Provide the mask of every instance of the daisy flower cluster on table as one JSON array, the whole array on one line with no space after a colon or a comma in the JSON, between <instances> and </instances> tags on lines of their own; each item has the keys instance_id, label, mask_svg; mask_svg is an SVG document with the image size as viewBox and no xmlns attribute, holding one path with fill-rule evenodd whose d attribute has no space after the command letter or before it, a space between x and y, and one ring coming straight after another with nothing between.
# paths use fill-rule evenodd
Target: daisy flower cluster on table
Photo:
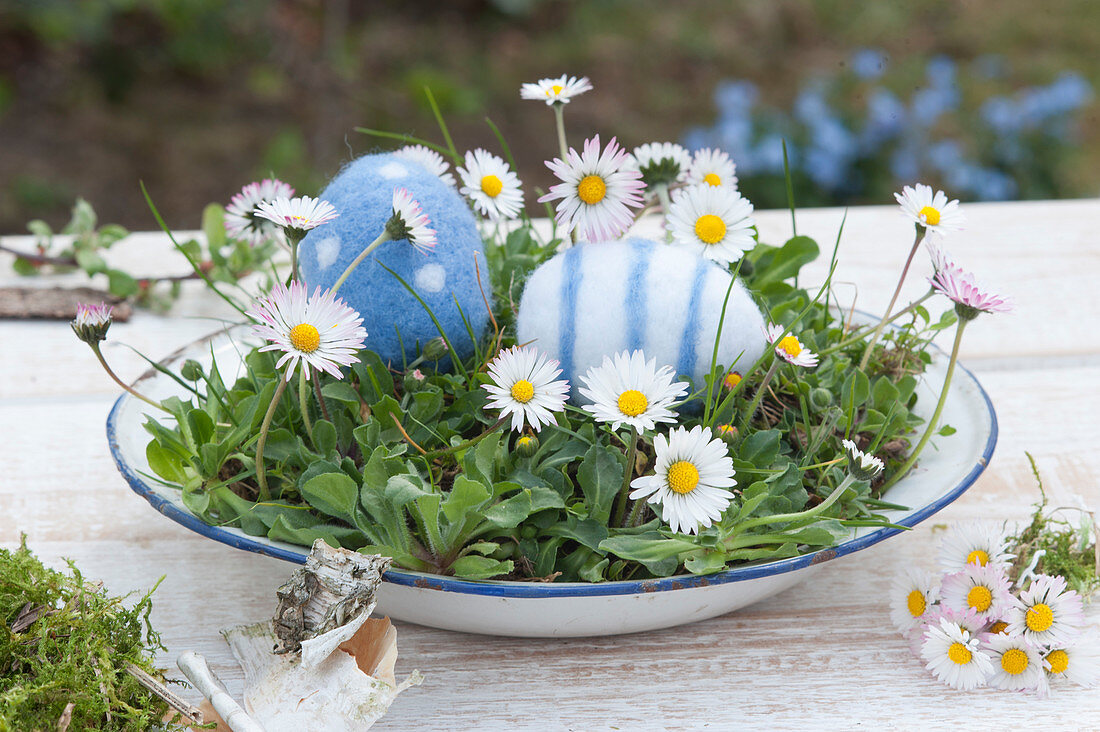
<instances>
[{"instance_id":1,"label":"daisy flower cluster on table","mask_svg":"<svg viewBox=\"0 0 1100 732\"><path fill-rule=\"evenodd\" d=\"M1014 558L1005 532L980 523L955 525L943 538L939 555L942 574L936 575L910 566L895 579L891 593L891 618L896 628L907 638L911 650L934 676L953 688L967 690L984 686L1047 695L1054 685L1066 682L1092 688L1100 678L1100 638L1086 626L1082 597L1058 575L1034 574L1034 565L1025 568L1013 583L1008 575Z\"/></svg>"}]
</instances>

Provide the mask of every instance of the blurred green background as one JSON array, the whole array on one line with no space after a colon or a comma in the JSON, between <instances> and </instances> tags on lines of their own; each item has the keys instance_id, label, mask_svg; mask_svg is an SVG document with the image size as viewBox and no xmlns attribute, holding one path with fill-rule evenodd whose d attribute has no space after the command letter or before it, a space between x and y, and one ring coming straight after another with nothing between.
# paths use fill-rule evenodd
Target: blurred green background
<instances>
[{"instance_id":1,"label":"blurred green background","mask_svg":"<svg viewBox=\"0 0 1100 732\"><path fill-rule=\"evenodd\" d=\"M963 200L1092 196L1100 191L1100 111L1092 89L1100 88L1100 2L1082 0L1036 4L1032 0L822 1L697 2L505 0L237 0L3 0L0 11L0 233L20 233L33 217L60 227L77 195L89 199L101 217L135 230L155 228L137 186L143 179L172 227L196 228L204 203L226 200L248 181L274 172L305 193L316 193L344 162L359 154L392 146L353 131L359 125L439 138L421 89L431 86L461 148L497 145L483 118L489 114L511 142L525 183L545 187L551 182L542 161L555 153L553 117L544 105L518 99L520 83L563 73L590 76L596 89L567 106L571 143L595 132L618 136L628 147L656 139L726 147L738 164L744 193L761 208L784 204L776 158L781 138L789 142L800 204L887 202L898 183L920 179L946 186Z\"/></svg>"}]
</instances>

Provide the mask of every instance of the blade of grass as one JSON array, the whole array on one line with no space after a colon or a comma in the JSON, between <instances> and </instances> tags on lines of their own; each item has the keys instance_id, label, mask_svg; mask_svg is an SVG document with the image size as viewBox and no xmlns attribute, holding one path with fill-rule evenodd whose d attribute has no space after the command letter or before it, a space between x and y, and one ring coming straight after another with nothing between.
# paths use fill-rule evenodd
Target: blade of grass
<instances>
[{"instance_id":1,"label":"blade of grass","mask_svg":"<svg viewBox=\"0 0 1100 732\"><path fill-rule=\"evenodd\" d=\"M355 127L355 131L365 135L388 139L392 139L411 144L423 145L444 155L451 155L450 151L446 148L431 142L415 136L402 133L397 133L386 131L360 127Z\"/></svg>"},{"instance_id":2,"label":"blade of grass","mask_svg":"<svg viewBox=\"0 0 1100 732\"><path fill-rule=\"evenodd\" d=\"M446 124L436 101L430 87L425 86L424 91L434 116L446 143L446 145L453 160L457 163L461 163L462 160L458 153Z\"/></svg>"}]
</instances>

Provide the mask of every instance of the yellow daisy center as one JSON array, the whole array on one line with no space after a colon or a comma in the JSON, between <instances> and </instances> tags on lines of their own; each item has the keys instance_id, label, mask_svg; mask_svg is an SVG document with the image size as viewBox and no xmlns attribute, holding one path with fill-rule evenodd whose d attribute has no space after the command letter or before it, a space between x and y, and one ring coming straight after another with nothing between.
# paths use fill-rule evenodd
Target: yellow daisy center
<instances>
[{"instance_id":1,"label":"yellow daisy center","mask_svg":"<svg viewBox=\"0 0 1100 732\"><path fill-rule=\"evenodd\" d=\"M644 394L637 390L632 389L623 392L618 399L617 405L620 412L629 417L635 417L643 413L648 408L648 400Z\"/></svg>"},{"instance_id":2,"label":"yellow daisy center","mask_svg":"<svg viewBox=\"0 0 1100 732\"><path fill-rule=\"evenodd\" d=\"M520 380L515 382L511 389L511 394L514 399L519 402L525 404L531 401L534 396L534 389L532 383L526 380Z\"/></svg>"},{"instance_id":3,"label":"yellow daisy center","mask_svg":"<svg viewBox=\"0 0 1100 732\"><path fill-rule=\"evenodd\" d=\"M578 197L586 204L591 205L599 203L606 196L606 185L603 179L597 175L588 175L582 179L578 185L577 190Z\"/></svg>"},{"instance_id":4,"label":"yellow daisy center","mask_svg":"<svg viewBox=\"0 0 1100 732\"><path fill-rule=\"evenodd\" d=\"M721 178L715 173L711 172L704 175L703 182L711 186L716 187L721 186Z\"/></svg>"},{"instance_id":5,"label":"yellow daisy center","mask_svg":"<svg viewBox=\"0 0 1100 732\"><path fill-rule=\"evenodd\" d=\"M912 617L919 617L925 612L926 606L926 599L923 593L918 590L912 590L907 597L907 607Z\"/></svg>"},{"instance_id":6,"label":"yellow daisy center","mask_svg":"<svg viewBox=\"0 0 1100 732\"><path fill-rule=\"evenodd\" d=\"M742 376L736 372L731 372L724 377L723 384L727 389L732 389L738 385L742 381Z\"/></svg>"},{"instance_id":7,"label":"yellow daisy center","mask_svg":"<svg viewBox=\"0 0 1100 732\"><path fill-rule=\"evenodd\" d=\"M564 87L561 85L553 85L547 90L546 94L549 98L549 96L556 96L562 93Z\"/></svg>"},{"instance_id":8,"label":"yellow daisy center","mask_svg":"<svg viewBox=\"0 0 1100 732\"><path fill-rule=\"evenodd\" d=\"M503 184L500 178L494 175L486 175L481 180L480 186L482 191L491 198L497 197L501 192L503 188Z\"/></svg>"},{"instance_id":9,"label":"yellow daisy center","mask_svg":"<svg viewBox=\"0 0 1100 732\"><path fill-rule=\"evenodd\" d=\"M972 659L972 652L963 644L955 641L948 649L947 655L951 661L958 665L966 665L970 663Z\"/></svg>"},{"instance_id":10,"label":"yellow daisy center","mask_svg":"<svg viewBox=\"0 0 1100 732\"><path fill-rule=\"evenodd\" d=\"M712 214L707 214L698 218L695 224L694 230L696 235L700 240L709 245L715 244L723 240L727 231L727 227L725 223L719 216Z\"/></svg>"},{"instance_id":11,"label":"yellow daisy center","mask_svg":"<svg viewBox=\"0 0 1100 732\"><path fill-rule=\"evenodd\" d=\"M317 350L320 344L320 337L319 332L314 325L307 323L302 323L292 328L289 333L289 339L293 347L297 350L304 353L311 353Z\"/></svg>"},{"instance_id":12,"label":"yellow daisy center","mask_svg":"<svg viewBox=\"0 0 1100 732\"><path fill-rule=\"evenodd\" d=\"M802 352L802 347L798 340L793 336L788 335L779 341L777 347L793 358L798 356Z\"/></svg>"},{"instance_id":13,"label":"yellow daisy center","mask_svg":"<svg viewBox=\"0 0 1100 732\"><path fill-rule=\"evenodd\" d=\"M718 425L717 429L720 434L736 434L736 429L733 425L729 424L722 424Z\"/></svg>"},{"instance_id":14,"label":"yellow daisy center","mask_svg":"<svg viewBox=\"0 0 1100 732\"><path fill-rule=\"evenodd\" d=\"M976 564L980 566L986 566L989 561L988 553L980 549L969 552L966 561L967 564Z\"/></svg>"},{"instance_id":15,"label":"yellow daisy center","mask_svg":"<svg viewBox=\"0 0 1100 732\"><path fill-rule=\"evenodd\" d=\"M1043 603L1039 603L1029 608L1026 614L1026 624L1029 629L1034 632L1043 632L1050 628L1053 623L1053 613L1051 608L1047 605Z\"/></svg>"},{"instance_id":16,"label":"yellow daisy center","mask_svg":"<svg viewBox=\"0 0 1100 732\"><path fill-rule=\"evenodd\" d=\"M681 495L689 493L695 489L699 481L699 474L697 469L690 461L678 461L670 466L667 472L667 479L668 487L674 492Z\"/></svg>"},{"instance_id":17,"label":"yellow daisy center","mask_svg":"<svg viewBox=\"0 0 1100 732\"><path fill-rule=\"evenodd\" d=\"M987 587L978 585L971 588L967 595L967 602L969 607L973 608L979 612L984 612L989 609L992 603L992 592Z\"/></svg>"},{"instance_id":18,"label":"yellow daisy center","mask_svg":"<svg viewBox=\"0 0 1100 732\"><path fill-rule=\"evenodd\" d=\"M1000 634L1004 633L1008 626L1007 622L1003 621L996 621L990 626L989 632L993 634Z\"/></svg>"},{"instance_id":19,"label":"yellow daisy center","mask_svg":"<svg viewBox=\"0 0 1100 732\"><path fill-rule=\"evenodd\" d=\"M1010 675L1018 675L1027 670L1029 664L1029 660L1026 652L1018 648L1013 648L1004 652L1001 658L1001 666L1004 671Z\"/></svg>"},{"instance_id":20,"label":"yellow daisy center","mask_svg":"<svg viewBox=\"0 0 1100 732\"><path fill-rule=\"evenodd\" d=\"M923 218L928 225L938 225L941 219L941 215L940 211L930 206L926 206L919 210L919 215Z\"/></svg>"},{"instance_id":21,"label":"yellow daisy center","mask_svg":"<svg viewBox=\"0 0 1100 732\"><path fill-rule=\"evenodd\" d=\"M1050 652L1045 658L1050 663L1051 667L1050 671L1054 674L1061 674L1065 672L1069 664L1069 657L1065 650L1058 649Z\"/></svg>"}]
</instances>

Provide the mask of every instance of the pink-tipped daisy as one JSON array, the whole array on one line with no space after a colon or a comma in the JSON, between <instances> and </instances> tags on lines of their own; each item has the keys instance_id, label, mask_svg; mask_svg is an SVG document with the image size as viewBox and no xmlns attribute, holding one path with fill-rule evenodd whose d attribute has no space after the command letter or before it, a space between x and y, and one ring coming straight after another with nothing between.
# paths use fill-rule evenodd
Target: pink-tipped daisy
<instances>
[{"instance_id":1,"label":"pink-tipped daisy","mask_svg":"<svg viewBox=\"0 0 1100 732\"><path fill-rule=\"evenodd\" d=\"M545 78L533 83L523 83L520 91L522 99L543 101L548 105L569 103L572 98L592 89L592 85L587 77L576 77L564 75L557 78Z\"/></svg>"},{"instance_id":2,"label":"pink-tipped daisy","mask_svg":"<svg viewBox=\"0 0 1100 732\"><path fill-rule=\"evenodd\" d=\"M1014 601L1006 616L1008 624L1007 633L1011 635L1020 634L1035 646L1065 646L1079 635L1084 624L1083 604L1081 598L1076 591L1067 589L1067 583L1062 576L1037 575L1026 590L1022 591Z\"/></svg>"},{"instance_id":3,"label":"pink-tipped daisy","mask_svg":"<svg viewBox=\"0 0 1100 732\"><path fill-rule=\"evenodd\" d=\"M954 267L944 267L936 272L929 280L934 290L946 296L955 303L955 309L961 319L971 320L981 313L1006 313L1014 309L1010 299L984 289L978 284L972 273Z\"/></svg>"},{"instance_id":4,"label":"pink-tipped daisy","mask_svg":"<svg viewBox=\"0 0 1100 732\"><path fill-rule=\"evenodd\" d=\"M705 148L695 152L687 177L688 183L692 185L708 185L714 187L725 187L737 190L738 179L735 173L736 167L728 154L721 150Z\"/></svg>"},{"instance_id":5,"label":"pink-tipped daisy","mask_svg":"<svg viewBox=\"0 0 1100 732\"><path fill-rule=\"evenodd\" d=\"M1035 691L1041 696L1045 696L1049 690L1049 683L1046 677L1042 659L1039 649L1027 641L1023 636L999 635L989 636L986 646L991 657L993 672L989 679L990 686L1002 689L1019 691L1030 690Z\"/></svg>"},{"instance_id":6,"label":"pink-tipped daisy","mask_svg":"<svg viewBox=\"0 0 1100 732\"><path fill-rule=\"evenodd\" d=\"M252 326L253 334L271 343L260 351L283 351L283 355L276 364L277 369L287 364L285 379L290 382L299 361L306 367L306 379L310 377L310 367L330 374L336 378L343 378L339 367L360 361L356 353L363 348L367 334L358 313L332 294L331 290L322 291L319 286L308 298L305 285L293 280L288 288L280 283L275 286L271 292L257 300L247 314L260 322Z\"/></svg>"},{"instance_id":7,"label":"pink-tipped daisy","mask_svg":"<svg viewBox=\"0 0 1100 732\"><path fill-rule=\"evenodd\" d=\"M732 460L725 442L718 438L713 438L709 428L696 426L689 431L681 426L671 430L668 435L657 434L654 440L655 459L654 474L635 478L630 485L634 490L628 495L632 499L646 498L647 502L661 506L662 518L674 532L695 533L719 520L733 498L729 489L736 485Z\"/></svg>"},{"instance_id":8,"label":"pink-tipped daisy","mask_svg":"<svg viewBox=\"0 0 1100 732\"><path fill-rule=\"evenodd\" d=\"M921 649L921 658L926 661L926 667L935 677L953 688L964 690L970 690L984 685L993 672L992 657L981 647L977 638L958 623L942 618L935 624L927 627Z\"/></svg>"},{"instance_id":9,"label":"pink-tipped daisy","mask_svg":"<svg viewBox=\"0 0 1100 732\"><path fill-rule=\"evenodd\" d=\"M553 413L562 411L569 392L568 381L555 379L561 372L558 361L549 359L533 347L522 347L516 346L499 353L487 367L491 383L481 386L489 394L488 407L501 410L500 416L504 418L511 414L511 429L521 432L525 423L539 432L543 424L551 424L554 420Z\"/></svg>"},{"instance_id":10,"label":"pink-tipped daisy","mask_svg":"<svg viewBox=\"0 0 1100 732\"><path fill-rule=\"evenodd\" d=\"M257 208L260 203L281 198L291 199L295 192L293 187L277 179L265 179L244 186L239 193L235 194L226 208L224 224L226 232L230 237L247 241L254 245L259 244L278 235L280 229L273 221L258 215Z\"/></svg>"},{"instance_id":11,"label":"pink-tipped daisy","mask_svg":"<svg viewBox=\"0 0 1100 732\"><path fill-rule=\"evenodd\" d=\"M423 254L429 254L437 243L435 230L429 227L430 223L429 217L424 213L419 203L412 196L406 188L394 188L392 202L393 214L386 227L392 240L406 239L416 250Z\"/></svg>"},{"instance_id":12,"label":"pink-tipped daisy","mask_svg":"<svg viewBox=\"0 0 1100 732\"><path fill-rule=\"evenodd\" d=\"M305 196L293 198L279 197L272 200L259 202L256 207L256 215L274 222L284 230L289 238L300 240L307 232L336 218L338 214L335 208L326 201Z\"/></svg>"},{"instance_id":13,"label":"pink-tipped daisy","mask_svg":"<svg viewBox=\"0 0 1100 732\"><path fill-rule=\"evenodd\" d=\"M457 171L463 183L460 192L470 200L476 210L493 221L516 218L523 207L524 196L520 180L503 159L483 149L479 148L472 151L467 151L465 157L465 168L458 166Z\"/></svg>"},{"instance_id":14,"label":"pink-tipped daisy","mask_svg":"<svg viewBox=\"0 0 1100 732\"><path fill-rule=\"evenodd\" d=\"M617 238L633 224L634 216L630 209L643 206L641 173L627 165L627 154L613 138L601 152L600 137L596 136L585 142L582 154L570 149L566 160L556 159L545 163L563 183L552 186L549 193L539 198L539 203L558 199L556 220L569 232L579 230L582 237L590 241L603 241Z\"/></svg>"},{"instance_id":15,"label":"pink-tipped daisy","mask_svg":"<svg viewBox=\"0 0 1100 732\"><path fill-rule=\"evenodd\" d=\"M860 450L854 441L847 439L842 439L842 447L846 455L848 473L858 480L871 480L879 475L883 471L885 466L882 460L869 453Z\"/></svg>"},{"instance_id":16,"label":"pink-tipped daisy","mask_svg":"<svg viewBox=\"0 0 1100 732\"><path fill-rule=\"evenodd\" d=\"M790 363L801 367L812 368L818 364L818 356L803 346L799 340L793 334L783 335L785 329L782 325L770 324L764 328L764 333L769 343L775 345L775 354Z\"/></svg>"},{"instance_id":17,"label":"pink-tipped daisy","mask_svg":"<svg viewBox=\"0 0 1100 732\"><path fill-rule=\"evenodd\" d=\"M455 177L449 172L449 163L437 152L423 145L407 145L393 152L394 156L421 166L439 178L443 183L452 188L456 187Z\"/></svg>"},{"instance_id":18,"label":"pink-tipped daisy","mask_svg":"<svg viewBox=\"0 0 1100 732\"><path fill-rule=\"evenodd\" d=\"M1064 679L1086 688L1095 686L1100 679L1100 640L1094 632L1081 636L1074 642L1061 646L1056 646L1046 651L1043 657L1043 665L1049 680Z\"/></svg>"},{"instance_id":19,"label":"pink-tipped daisy","mask_svg":"<svg viewBox=\"0 0 1100 732\"><path fill-rule=\"evenodd\" d=\"M914 221L917 226L925 228L931 234L943 234L961 229L966 219L959 209L959 203L956 199L949 201L947 195L942 191L935 191L929 186L917 183L914 187L905 186L902 192L894 194L904 214Z\"/></svg>"},{"instance_id":20,"label":"pink-tipped daisy","mask_svg":"<svg viewBox=\"0 0 1100 732\"><path fill-rule=\"evenodd\" d=\"M72 329L80 340L92 345L105 339L112 322L112 315L113 307L105 303L95 304L78 303L76 310L76 317L70 324Z\"/></svg>"},{"instance_id":21,"label":"pink-tipped daisy","mask_svg":"<svg viewBox=\"0 0 1100 732\"><path fill-rule=\"evenodd\" d=\"M941 582L940 595L942 604L962 612L971 607L984 621L989 622L1001 618L1009 607L1011 602L1010 586L1008 580L999 568L969 564L958 572L944 576Z\"/></svg>"}]
</instances>

